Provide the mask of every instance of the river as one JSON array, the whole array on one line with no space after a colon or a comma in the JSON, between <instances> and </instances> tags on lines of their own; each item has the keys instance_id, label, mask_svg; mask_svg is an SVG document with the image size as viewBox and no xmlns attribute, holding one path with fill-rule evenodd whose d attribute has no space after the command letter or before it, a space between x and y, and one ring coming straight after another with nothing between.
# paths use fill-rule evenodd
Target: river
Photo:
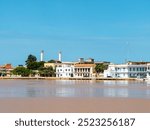
<instances>
[{"instance_id":1,"label":"river","mask_svg":"<svg viewBox=\"0 0 150 130\"><path fill-rule=\"evenodd\" d=\"M0 98L25 98L44 97L66 97L64 98L71 97L76 98L81 97L79 98L90 97L97 97L101 98L102 97L123 98L139 98L150 99L150 84L146 82L132 81L91 81L87 80L83 81L63 80L0 80Z\"/></svg>"}]
</instances>

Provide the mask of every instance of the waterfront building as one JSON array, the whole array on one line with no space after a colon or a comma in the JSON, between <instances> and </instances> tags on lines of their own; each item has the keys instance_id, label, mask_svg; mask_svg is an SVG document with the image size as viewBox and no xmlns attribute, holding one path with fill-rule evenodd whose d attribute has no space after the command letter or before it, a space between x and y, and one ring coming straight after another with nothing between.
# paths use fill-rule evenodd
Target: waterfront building
<instances>
[{"instance_id":1,"label":"waterfront building","mask_svg":"<svg viewBox=\"0 0 150 130\"><path fill-rule=\"evenodd\" d=\"M147 78L150 79L150 63L148 64L147 65Z\"/></svg>"},{"instance_id":2,"label":"waterfront building","mask_svg":"<svg viewBox=\"0 0 150 130\"><path fill-rule=\"evenodd\" d=\"M109 65L107 70L104 71L104 76L105 78L109 77L116 78L146 78L147 76L147 63L139 62L129 62L126 64L111 64Z\"/></svg>"},{"instance_id":3,"label":"waterfront building","mask_svg":"<svg viewBox=\"0 0 150 130\"><path fill-rule=\"evenodd\" d=\"M51 67L54 69L57 67L63 65L60 63L50 63L46 62L48 63L44 63L44 67L46 68Z\"/></svg>"},{"instance_id":4,"label":"waterfront building","mask_svg":"<svg viewBox=\"0 0 150 130\"><path fill-rule=\"evenodd\" d=\"M14 69L11 64L6 64L2 66L0 66L0 76L5 76L10 77L11 75L11 71Z\"/></svg>"},{"instance_id":5,"label":"waterfront building","mask_svg":"<svg viewBox=\"0 0 150 130\"><path fill-rule=\"evenodd\" d=\"M56 77L64 78L68 78L73 77L74 67L73 65L67 64L63 64L56 67Z\"/></svg>"},{"instance_id":6,"label":"waterfront building","mask_svg":"<svg viewBox=\"0 0 150 130\"><path fill-rule=\"evenodd\" d=\"M75 64L74 67L74 77L77 78L90 77L91 78L92 77L96 77L94 76L95 74L95 64L88 64L82 63L84 64L77 63L79 64Z\"/></svg>"}]
</instances>

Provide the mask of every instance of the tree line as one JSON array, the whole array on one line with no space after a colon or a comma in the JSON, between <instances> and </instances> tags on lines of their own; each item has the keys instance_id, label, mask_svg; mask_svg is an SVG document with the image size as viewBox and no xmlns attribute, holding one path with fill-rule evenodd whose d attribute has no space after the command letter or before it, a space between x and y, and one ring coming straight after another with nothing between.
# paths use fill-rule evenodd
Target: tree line
<instances>
[{"instance_id":1,"label":"tree line","mask_svg":"<svg viewBox=\"0 0 150 130\"><path fill-rule=\"evenodd\" d=\"M42 77L55 77L55 70L54 68L50 66L51 67L44 67L44 63L46 62L42 61L38 62L36 56L32 55L33 54L30 54L25 62L26 66L27 67L21 66L19 66L15 68L12 72L14 75L19 75L23 77L27 77L29 76L34 77L32 76L38 75ZM48 61L50 62L54 62L54 60L50 60L52 61Z\"/></svg>"}]
</instances>

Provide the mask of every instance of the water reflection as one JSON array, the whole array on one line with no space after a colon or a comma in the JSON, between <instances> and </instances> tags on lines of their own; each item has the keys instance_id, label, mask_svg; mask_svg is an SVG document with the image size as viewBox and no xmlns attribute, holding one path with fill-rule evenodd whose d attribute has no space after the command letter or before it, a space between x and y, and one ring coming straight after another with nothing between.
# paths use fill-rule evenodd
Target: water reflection
<instances>
[{"instance_id":1,"label":"water reflection","mask_svg":"<svg viewBox=\"0 0 150 130\"><path fill-rule=\"evenodd\" d=\"M108 88L109 89L104 89L104 95L102 96L107 97L122 97L126 98L130 96L129 95L128 89L123 89L125 88L120 89Z\"/></svg>"},{"instance_id":2,"label":"water reflection","mask_svg":"<svg viewBox=\"0 0 150 130\"><path fill-rule=\"evenodd\" d=\"M31 81L25 80L21 80L17 81L13 80L9 80L7 81L0 81L0 98L13 97L24 97L22 98L31 97L105 97L120 98L118 97L125 98L143 98L150 99L150 87L147 87L147 83L139 82L116 81L103 81L99 82L93 81L57 81L37 80L29 80Z\"/></svg>"}]
</instances>

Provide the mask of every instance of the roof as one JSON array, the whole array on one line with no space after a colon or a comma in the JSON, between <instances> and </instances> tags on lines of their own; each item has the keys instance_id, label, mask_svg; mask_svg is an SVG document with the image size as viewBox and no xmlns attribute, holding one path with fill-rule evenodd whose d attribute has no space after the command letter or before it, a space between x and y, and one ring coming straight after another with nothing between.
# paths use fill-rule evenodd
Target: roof
<instances>
[{"instance_id":1,"label":"roof","mask_svg":"<svg viewBox=\"0 0 150 130\"><path fill-rule=\"evenodd\" d=\"M3 66L0 66L1 69L12 69L13 68L11 64L7 64Z\"/></svg>"},{"instance_id":2,"label":"roof","mask_svg":"<svg viewBox=\"0 0 150 130\"><path fill-rule=\"evenodd\" d=\"M73 66L78 67L95 67L95 64L76 64Z\"/></svg>"}]
</instances>

